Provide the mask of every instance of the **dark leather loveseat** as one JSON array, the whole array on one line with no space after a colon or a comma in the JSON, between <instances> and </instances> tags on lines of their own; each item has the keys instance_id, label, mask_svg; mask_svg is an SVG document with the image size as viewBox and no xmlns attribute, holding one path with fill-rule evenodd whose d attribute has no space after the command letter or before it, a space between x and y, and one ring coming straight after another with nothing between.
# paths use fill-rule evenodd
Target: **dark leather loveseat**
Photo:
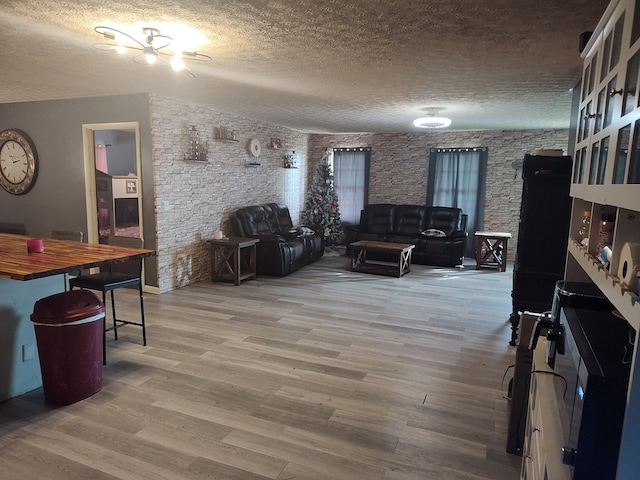
<instances>
[{"instance_id":1,"label":"dark leather loveseat","mask_svg":"<svg viewBox=\"0 0 640 480\"><path fill-rule=\"evenodd\" d=\"M289 208L285 205L270 203L262 205L242 207L229 219L235 236L259 238L261 240L256 246L256 268L258 274L278 276L284 276L322 257L324 253L324 236L306 227L294 227L290 217Z\"/></svg>"},{"instance_id":2,"label":"dark leather loveseat","mask_svg":"<svg viewBox=\"0 0 640 480\"><path fill-rule=\"evenodd\" d=\"M360 225L351 225L346 228L347 244L361 240L368 240L412 244L416 246L412 253L412 263L441 266L456 266L462 264L467 236L466 228L467 216L459 208L432 206L381 204L369 204L361 212Z\"/></svg>"}]
</instances>

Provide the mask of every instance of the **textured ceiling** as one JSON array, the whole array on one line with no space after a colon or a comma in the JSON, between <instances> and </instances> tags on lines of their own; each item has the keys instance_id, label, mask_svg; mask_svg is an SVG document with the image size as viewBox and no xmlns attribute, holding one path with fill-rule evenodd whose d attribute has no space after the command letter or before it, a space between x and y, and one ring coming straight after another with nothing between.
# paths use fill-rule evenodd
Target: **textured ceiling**
<instances>
[{"instance_id":1,"label":"textured ceiling","mask_svg":"<svg viewBox=\"0 0 640 480\"><path fill-rule=\"evenodd\" d=\"M146 92L153 92L306 132L417 132L411 122L433 106L454 121L449 130L569 128L571 89L580 79L582 62L578 50L580 33L594 29L609 1L597 0L252 0L248 1L186 0L15 0L0 0L0 103ZM93 48L91 44L105 40L92 30L100 24L125 27L134 25L142 41L141 27L160 27L162 33L176 37L175 23L203 35L206 40L197 50L213 57L213 62L189 64L197 78L173 72L167 65L141 66L127 58Z\"/></svg>"}]
</instances>

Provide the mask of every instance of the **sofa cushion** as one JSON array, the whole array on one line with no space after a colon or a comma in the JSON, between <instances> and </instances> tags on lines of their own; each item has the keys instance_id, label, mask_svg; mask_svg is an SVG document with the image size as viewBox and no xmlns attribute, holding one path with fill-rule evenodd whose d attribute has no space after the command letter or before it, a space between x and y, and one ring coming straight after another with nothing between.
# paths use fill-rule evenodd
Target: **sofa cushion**
<instances>
[{"instance_id":1,"label":"sofa cushion","mask_svg":"<svg viewBox=\"0 0 640 480\"><path fill-rule=\"evenodd\" d=\"M371 204L364 207L361 217L361 221L362 233L382 235L391 233L393 232L394 218L394 205L390 204Z\"/></svg>"},{"instance_id":2,"label":"sofa cushion","mask_svg":"<svg viewBox=\"0 0 640 480\"><path fill-rule=\"evenodd\" d=\"M422 235L428 237L447 237L447 235L444 231L436 229L430 228L421 232Z\"/></svg>"},{"instance_id":3,"label":"sofa cushion","mask_svg":"<svg viewBox=\"0 0 640 480\"><path fill-rule=\"evenodd\" d=\"M274 210L267 205L259 205L257 206L243 207L236 212L236 216L240 222L245 235L252 236L257 236L263 234L271 234L278 233L280 229Z\"/></svg>"},{"instance_id":4,"label":"sofa cushion","mask_svg":"<svg viewBox=\"0 0 640 480\"><path fill-rule=\"evenodd\" d=\"M430 229L435 229L443 231L447 236L451 236L453 232L462 230L462 210L458 208L444 207L433 206L427 209L426 214L426 227Z\"/></svg>"},{"instance_id":5,"label":"sofa cushion","mask_svg":"<svg viewBox=\"0 0 640 480\"><path fill-rule=\"evenodd\" d=\"M394 210L393 229L393 235L411 236L414 237L419 235L424 231L427 207L415 205L397 205Z\"/></svg>"},{"instance_id":6,"label":"sofa cushion","mask_svg":"<svg viewBox=\"0 0 640 480\"><path fill-rule=\"evenodd\" d=\"M275 221L277 225L277 230L281 232L286 232L293 228L293 224L291 219L289 210L287 206L282 204L271 203L264 206L266 209L271 210L272 217Z\"/></svg>"}]
</instances>

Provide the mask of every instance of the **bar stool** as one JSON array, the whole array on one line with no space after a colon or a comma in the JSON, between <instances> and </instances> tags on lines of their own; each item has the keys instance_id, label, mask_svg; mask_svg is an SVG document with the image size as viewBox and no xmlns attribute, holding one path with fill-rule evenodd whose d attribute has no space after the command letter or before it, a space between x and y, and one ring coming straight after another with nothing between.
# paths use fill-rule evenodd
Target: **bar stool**
<instances>
[{"instance_id":1,"label":"bar stool","mask_svg":"<svg viewBox=\"0 0 640 480\"><path fill-rule=\"evenodd\" d=\"M142 328L142 335L143 345L146 346L146 331L144 311L142 277L142 259L131 261L136 263L136 274L130 274L113 271L113 264L109 264L109 271L86 275L82 275L69 280L70 289L77 288L101 291L103 303L106 303L106 294L110 291L113 323L113 327L107 327L105 322L105 327L103 337L103 364L106 364L106 332L113 331L115 340L118 340L118 328L128 325L138 326ZM114 289L130 287L138 285L139 294L141 319L139 322L121 319L117 318L115 306L114 293ZM128 237L120 237L110 236L108 239L108 245L136 248L142 248L142 240L138 238Z\"/></svg>"}]
</instances>

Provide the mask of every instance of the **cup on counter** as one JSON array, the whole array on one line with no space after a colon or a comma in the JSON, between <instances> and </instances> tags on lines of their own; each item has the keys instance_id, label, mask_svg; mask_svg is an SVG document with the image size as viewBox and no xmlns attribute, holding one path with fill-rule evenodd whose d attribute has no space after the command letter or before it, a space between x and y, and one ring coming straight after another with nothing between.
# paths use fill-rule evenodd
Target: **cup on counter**
<instances>
[{"instance_id":1,"label":"cup on counter","mask_svg":"<svg viewBox=\"0 0 640 480\"><path fill-rule=\"evenodd\" d=\"M40 253L44 252L44 240L41 238L31 238L27 239L27 249L28 253Z\"/></svg>"},{"instance_id":2,"label":"cup on counter","mask_svg":"<svg viewBox=\"0 0 640 480\"><path fill-rule=\"evenodd\" d=\"M223 232L219 230L218 230L214 232L214 234L213 238L216 239L222 239L223 237Z\"/></svg>"}]
</instances>

